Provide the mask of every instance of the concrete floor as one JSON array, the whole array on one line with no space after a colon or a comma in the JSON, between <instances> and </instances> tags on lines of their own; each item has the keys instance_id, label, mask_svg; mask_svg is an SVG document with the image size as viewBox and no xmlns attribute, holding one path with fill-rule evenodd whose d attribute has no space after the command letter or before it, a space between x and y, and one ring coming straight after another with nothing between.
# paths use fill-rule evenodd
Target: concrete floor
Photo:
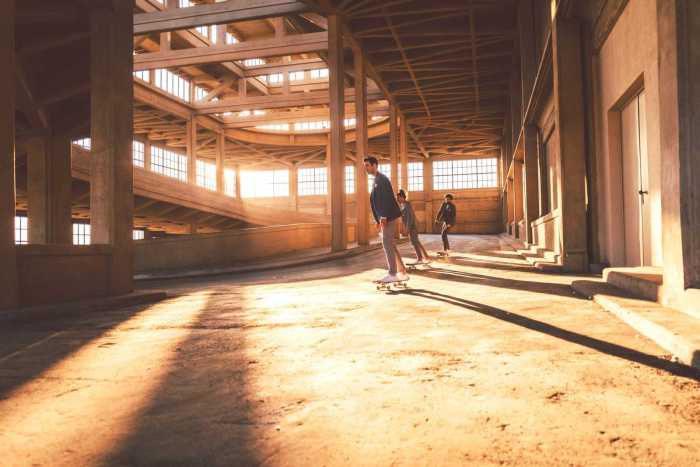
<instances>
[{"instance_id":1,"label":"concrete floor","mask_svg":"<svg viewBox=\"0 0 700 467\"><path fill-rule=\"evenodd\" d=\"M378 292L369 281L382 275L383 257L376 253L343 261L266 273L161 283L176 296L161 304L36 322L17 323L0 329L0 460L2 466L27 465L265 465L269 466L346 465L663 465L688 466L700 463L700 386L698 376L669 361L662 350L592 303L573 296L568 285L573 278L535 273L497 237L467 236L453 240L458 256L410 279L410 289L399 293ZM428 248L437 248L438 237L429 237Z\"/></svg>"}]
</instances>

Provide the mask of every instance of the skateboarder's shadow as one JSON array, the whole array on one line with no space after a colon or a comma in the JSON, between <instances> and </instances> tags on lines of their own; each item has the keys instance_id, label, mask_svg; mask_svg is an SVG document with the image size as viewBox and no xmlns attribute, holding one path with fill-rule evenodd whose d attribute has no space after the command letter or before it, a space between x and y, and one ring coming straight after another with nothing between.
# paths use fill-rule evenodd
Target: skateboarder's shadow
<instances>
[{"instance_id":1,"label":"skateboarder's shadow","mask_svg":"<svg viewBox=\"0 0 700 467\"><path fill-rule=\"evenodd\" d=\"M692 367L638 351L630 348L564 329L548 323L477 302L457 297L424 289L409 288L401 290L392 290L388 294L412 295L418 297L437 301L463 308L512 324L537 332L542 333L598 351L610 355L667 372L677 376L685 377L700 381L700 371Z\"/></svg>"}]
</instances>

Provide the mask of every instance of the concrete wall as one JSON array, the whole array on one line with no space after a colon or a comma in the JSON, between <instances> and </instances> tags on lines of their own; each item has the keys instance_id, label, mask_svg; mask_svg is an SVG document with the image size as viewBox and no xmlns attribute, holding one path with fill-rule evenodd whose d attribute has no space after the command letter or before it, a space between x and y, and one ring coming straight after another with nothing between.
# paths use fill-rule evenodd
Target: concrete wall
<instances>
[{"instance_id":1,"label":"concrete wall","mask_svg":"<svg viewBox=\"0 0 700 467\"><path fill-rule=\"evenodd\" d=\"M295 224L289 225L255 228L210 234L172 237L165 239L137 241L134 247L135 272L139 273L143 272L187 269L205 267L223 267L241 263L247 260L259 259L306 249L330 246L330 226L325 224ZM351 223L348 227L348 242L355 242L355 226Z\"/></svg>"},{"instance_id":2,"label":"concrete wall","mask_svg":"<svg viewBox=\"0 0 700 467\"><path fill-rule=\"evenodd\" d=\"M65 245L21 245L16 247L20 302L20 306L28 306L87 298L101 297L109 295L109 285L112 250L110 246L104 245L79 246Z\"/></svg>"},{"instance_id":3,"label":"concrete wall","mask_svg":"<svg viewBox=\"0 0 700 467\"><path fill-rule=\"evenodd\" d=\"M658 50L656 0L635 0L629 2L601 49L594 65L595 130L597 169L598 211L600 215L599 241L602 261L614 265L625 265L625 244L623 211L622 182L623 173L620 152L620 139L614 128L620 112L615 111L632 97L631 93L644 89L646 98L646 128L649 163L649 201L651 205L651 234L652 264L661 266L663 261L661 237L662 228L661 209L660 117L658 83Z\"/></svg>"}]
</instances>

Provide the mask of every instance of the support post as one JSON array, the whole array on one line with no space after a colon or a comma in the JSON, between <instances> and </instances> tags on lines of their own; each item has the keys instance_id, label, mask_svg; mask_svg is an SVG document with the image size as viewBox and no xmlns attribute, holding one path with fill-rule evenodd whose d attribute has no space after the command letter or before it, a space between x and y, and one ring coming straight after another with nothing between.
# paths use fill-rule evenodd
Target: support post
<instances>
[{"instance_id":1,"label":"support post","mask_svg":"<svg viewBox=\"0 0 700 467\"><path fill-rule=\"evenodd\" d=\"M224 167L226 144L225 137L224 133L218 133L217 137L216 170L216 184L217 192L221 193L225 193L225 186Z\"/></svg>"},{"instance_id":2,"label":"support post","mask_svg":"<svg viewBox=\"0 0 700 467\"><path fill-rule=\"evenodd\" d=\"M186 146L188 162L187 171L188 184L196 185L197 179L197 163L196 165L197 157L197 123L194 116L187 121L186 130Z\"/></svg>"},{"instance_id":3,"label":"support post","mask_svg":"<svg viewBox=\"0 0 700 467\"><path fill-rule=\"evenodd\" d=\"M71 211L72 197L71 153L71 141L67 135L52 133L48 137L30 142L28 146L27 196L28 200L28 240L30 244L72 244L72 215Z\"/></svg>"},{"instance_id":4,"label":"support post","mask_svg":"<svg viewBox=\"0 0 700 467\"><path fill-rule=\"evenodd\" d=\"M525 228L525 235L523 239L528 245L533 243L533 239L531 223L537 219L539 210L538 163L538 131L536 126L529 125L524 128L524 133L523 196Z\"/></svg>"},{"instance_id":5,"label":"support post","mask_svg":"<svg viewBox=\"0 0 700 467\"><path fill-rule=\"evenodd\" d=\"M425 233L433 233L435 227L434 218L436 214L433 203L433 167L431 159L425 159L423 162L423 185L425 209Z\"/></svg>"},{"instance_id":6,"label":"support post","mask_svg":"<svg viewBox=\"0 0 700 467\"><path fill-rule=\"evenodd\" d=\"M524 195L523 172L524 165L522 161L516 159L514 162L514 177L513 181L514 219L515 227L518 239L522 240L523 236L519 229L520 223L524 216Z\"/></svg>"},{"instance_id":7,"label":"support post","mask_svg":"<svg viewBox=\"0 0 700 467\"><path fill-rule=\"evenodd\" d=\"M345 250L347 245L344 186L345 140L344 115L344 55L341 18L337 15L332 13L328 18L328 50L330 106L330 170L329 177L331 181L331 251L337 251Z\"/></svg>"},{"instance_id":8,"label":"support post","mask_svg":"<svg viewBox=\"0 0 700 467\"><path fill-rule=\"evenodd\" d=\"M662 196L664 301L670 305L700 311L697 299L700 295L700 243L700 160L700 136L698 132L700 125L700 85L697 81L697 75L700 70L700 5L691 0L658 0L657 5L659 53L660 129L662 168Z\"/></svg>"},{"instance_id":9,"label":"support post","mask_svg":"<svg viewBox=\"0 0 700 467\"><path fill-rule=\"evenodd\" d=\"M400 120L399 137L400 176L396 185L396 191L402 187L408 194L408 130L406 120L404 116L401 116Z\"/></svg>"},{"instance_id":10,"label":"support post","mask_svg":"<svg viewBox=\"0 0 700 467\"><path fill-rule=\"evenodd\" d=\"M92 143L91 166L91 241L96 244L110 244L112 249L108 290L111 295L130 293L133 289L133 165L132 152L133 130L133 76L133 6L125 2L114 2L108 4L92 6L91 15L91 135Z\"/></svg>"},{"instance_id":11,"label":"support post","mask_svg":"<svg viewBox=\"0 0 700 467\"><path fill-rule=\"evenodd\" d=\"M587 241L585 179L586 174L585 149L584 93L582 78L581 31L580 25L576 20L563 18L560 10L553 22L552 33L554 101L556 108L556 126L558 133L558 152L560 159L560 180L558 184L561 218L561 244L562 264L565 270L572 272L585 272L588 268L588 245Z\"/></svg>"},{"instance_id":12,"label":"support post","mask_svg":"<svg viewBox=\"0 0 700 467\"><path fill-rule=\"evenodd\" d=\"M0 309L18 306L18 283L16 257L14 224L16 195L15 188L15 38L15 0L6 0L0 4L0 67L3 71L0 75Z\"/></svg>"},{"instance_id":13,"label":"support post","mask_svg":"<svg viewBox=\"0 0 700 467\"><path fill-rule=\"evenodd\" d=\"M368 122L367 99L367 84L364 57L360 48L356 46L353 50L355 77L356 141L356 157L355 174L356 184L355 197L357 228L356 234L358 245L364 246L369 244L369 207L367 179L364 163L364 159L368 154L368 137L367 126Z\"/></svg>"},{"instance_id":14,"label":"support post","mask_svg":"<svg viewBox=\"0 0 700 467\"><path fill-rule=\"evenodd\" d=\"M152 148L151 143L149 139L145 139L144 142L144 169L147 170L152 170L151 167L151 161L152 153L151 155Z\"/></svg>"},{"instance_id":15,"label":"support post","mask_svg":"<svg viewBox=\"0 0 700 467\"><path fill-rule=\"evenodd\" d=\"M240 200L241 198L241 167L240 165L236 165L235 170L235 197Z\"/></svg>"},{"instance_id":16,"label":"support post","mask_svg":"<svg viewBox=\"0 0 700 467\"><path fill-rule=\"evenodd\" d=\"M297 164L293 164L290 170L289 187L290 185L290 197L289 201L290 203L290 207L296 211L298 211L298 168Z\"/></svg>"},{"instance_id":17,"label":"support post","mask_svg":"<svg viewBox=\"0 0 700 467\"><path fill-rule=\"evenodd\" d=\"M398 187L398 113L396 107L392 104L390 104L390 130L389 134L390 142L389 146L390 156L390 176L393 188Z\"/></svg>"}]
</instances>

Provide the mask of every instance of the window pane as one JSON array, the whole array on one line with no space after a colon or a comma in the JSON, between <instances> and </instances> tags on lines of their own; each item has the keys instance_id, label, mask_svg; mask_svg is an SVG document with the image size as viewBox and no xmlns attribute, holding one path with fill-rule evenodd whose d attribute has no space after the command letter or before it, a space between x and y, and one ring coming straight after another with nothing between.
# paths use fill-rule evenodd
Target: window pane
<instances>
[{"instance_id":1,"label":"window pane","mask_svg":"<svg viewBox=\"0 0 700 467\"><path fill-rule=\"evenodd\" d=\"M303 168L298 170L298 193L300 196L315 195L323 195L327 194L327 172L325 167L318 167L314 168Z\"/></svg>"},{"instance_id":2,"label":"window pane","mask_svg":"<svg viewBox=\"0 0 700 467\"><path fill-rule=\"evenodd\" d=\"M440 190L466 189L487 188L494 188L498 187L497 173L497 159L493 158L487 159L478 159L439 161L433 162L434 190Z\"/></svg>"}]
</instances>

